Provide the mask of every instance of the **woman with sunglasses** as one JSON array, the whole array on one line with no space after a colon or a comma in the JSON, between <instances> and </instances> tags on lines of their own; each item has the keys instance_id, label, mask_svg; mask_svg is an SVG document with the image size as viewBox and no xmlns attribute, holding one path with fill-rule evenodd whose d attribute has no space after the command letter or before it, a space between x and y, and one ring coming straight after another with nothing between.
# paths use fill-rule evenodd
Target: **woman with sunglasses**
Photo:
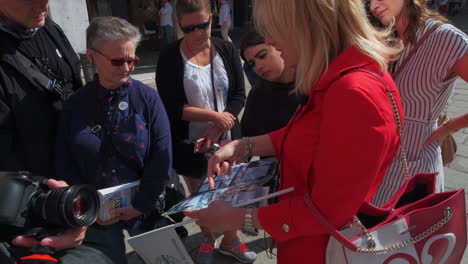
<instances>
[{"instance_id":1,"label":"woman with sunglasses","mask_svg":"<svg viewBox=\"0 0 468 264\"><path fill-rule=\"evenodd\" d=\"M111 213L111 218L105 221L98 219L97 224L89 228L83 243L103 252L115 263L127 263L124 244L123 227L132 235L138 234L137 224L144 215L149 215L155 208L157 199L164 189L165 184L172 172L172 151L169 121L163 104L156 90L130 77L140 59L134 53L141 36L137 28L120 18L114 17L96 17L90 24L87 30L87 57L96 66L97 72L95 80L87 84L74 95L64 106L57 139L56 162L57 175L71 184L92 184L100 189L140 180L140 186L133 199L127 207L116 209Z\"/></svg>"},{"instance_id":2,"label":"woman with sunglasses","mask_svg":"<svg viewBox=\"0 0 468 264\"><path fill-rule=\"evenodd\" d=\"M277 263L326 263L326 248L330 235L308 206L306 200L315 204L334 228L339 228L352 221L362 204L370 201L384 176L399 147L399 139L397 126L402 108L397 88L387 71L387 60L398 55L399 50L387 46L383 41L388 39L388 32L379 32L372 28L366 16L362 0L337 1L325 0L256 0L254 11L255 24L260 33L265 36L265 43L270 44L280 51L286 67L296 68L295 92L309 95L308 102L296 113L285 127L264 135L232 141L216 152L209 160L207 177L213 186L213 175L223 175L228 167L249 157L275 155L280 161L280 189L294 187L294 191L280 197L277 203L256 209L248 208L234 208L222 201L214 201L206 209L184 212L187 216L194 218L197 224L214 232L236 229L240 229L251 235L262 229L269 233L277 244Z\"/></svg>"},{"instance_id":3,"label":"woman with sunglasses","mask_svg":"<svg viewBox=\"0 0 468 264\"><path fill-rule=\"evenodd\" d=\"M245 98L244 76L242 70L239 55L232 43L216 38L211 38L211 9L209 0L178 0L176 4L176 13L180 28L184 34L183 38L173 43L161 52L156 71L156 81L158 90L167 109L171 125L174 150L174 167L177 173L184 176L190 192L194 192L206 174L207 159L202 155L215 143L220 143L224 140L240 138L241 132L237 116L244 106ZM244 244L240 243L235 231L230 230L224 234L219 251L237 258L243 262L249 263L254 261L256 257L255 253L248 250ZM197 258L199 263L213 263L214 238L212 234L204 232L205 238Z\"/></svg>"}]
</instances>

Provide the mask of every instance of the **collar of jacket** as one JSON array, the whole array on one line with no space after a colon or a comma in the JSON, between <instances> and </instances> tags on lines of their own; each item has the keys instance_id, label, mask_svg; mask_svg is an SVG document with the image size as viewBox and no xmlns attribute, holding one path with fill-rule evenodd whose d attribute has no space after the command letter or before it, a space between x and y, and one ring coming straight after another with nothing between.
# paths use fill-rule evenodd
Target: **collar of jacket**
<instances>
[{"instance_id":1,"label":"collar of jacket","mask_svg":"<svg viewBox=\"0 0 468 264\"><path fill-rule=\"evenodd\" d=\"M0 30L4 31L18 39L22 40L32 38L37 31L40 28L26 29L20 25L2 16L0 16Z\"/></svg>"},{"instance_id":2,"label":"collar of jacket","mask_svg":"<svg viewBox=\"0 0 468 264\"><path fill-rule=\"evenodd\" d=\"M351 46L344 51L336 58L330 64L328 68L324 74L320 77L318 81L310 91L310 93L325 90L335 81L340 78L342 74L353 69L358 68L365 68L371 71L378 73L380 72L380 67L378 63L373 59L367 55L363 53L360 49L354 46Z\"/></svg>"}]
</instances>

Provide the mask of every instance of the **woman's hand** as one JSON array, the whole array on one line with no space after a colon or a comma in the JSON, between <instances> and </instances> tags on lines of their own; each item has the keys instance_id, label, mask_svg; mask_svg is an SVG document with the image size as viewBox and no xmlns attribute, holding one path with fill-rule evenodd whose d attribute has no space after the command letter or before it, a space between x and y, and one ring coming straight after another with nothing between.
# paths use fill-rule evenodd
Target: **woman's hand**
<instances>
[{"instance_id":1,"label":"woman's hand","mask_svg":"<svg viewBox=\"0 0 468 264\"><path fill-rule=\"evenodd\" d=\"M234 140L224 146L216 152L214 154L209 160L208 163L207 175L209 184L211 189L215 188L214 187L214 176L220 176L225 174L229 171L231 166L238 162L244 162L245 154L247 150L245 143L241 140Z\"/></svg>"},{"instance_id":2,"label":"woman's hand","mask_svg":"<svg viewBox=\"0 0 468 264\"><path fill-rule=\"evenodd\" d=\"M205 136L197 141L194 151L197 152L204 153L208 151L208 149L213 145L211 144L217 143L224 132L225 131L216 126L212 126L205 132Z\"/></svg>"},{"instance_id":3,"label":"woman's hand","mask_svg":"<svg viewBox=\"0 0 468 264\"><path fill-rule=\"evenodd\" d=\"M184 211L185 215L195 220L196 224L203 228L205 228L211 232L223 232L237 230L242 229L245 209L232 207L224 201L216 200L209 204L208 208L195 211Z\"/></svg>"},{"instance_id":4,"label":"woman's hand","mask_svg":"<svg viewBox=\"0 0 468 264\"><path fill-rule=\"evenodd\" d=\"M450 133L451 132L446 126L442 125L443 126L439 126L423 144L424 148L425 147L433 143L434 142L438 142L440 146L441 144L442 146L443 141Z\"/></svg>"},{"instance_id":5,"label":"woman's hand","mask_svg":"<svg viewBox=\"0 0 468 264\"><path fill-rule=\"evenodd\" d=\"M234 125L234 120L236 120L236 117L230 113L228 112L222 112L218 113L218 111L215 115L215 117L212 121L216 127L217 127L223 130L224 132L230 130Z\"/></svg>"},{"instance_id":6,"label":"woman's hand","mask_svg":"<svg viewBox=\"0 0 468 264\"><path fill-rule=\"evenodd\" d=\"M86 227L77 227L65 230L63 234L47 237L39 241L30 237L19 236L13 239L12 243L17 246L27 247L29 248L39 244L42 246L46 246L53 247L56 251L61 250L69 248L73 248L79 246L82 242L85 236ZM51 179L47 182L50 189L58 188L62 187L66 187L69 185L63 181L58 181Z\"/></svg>"}]
</instances>

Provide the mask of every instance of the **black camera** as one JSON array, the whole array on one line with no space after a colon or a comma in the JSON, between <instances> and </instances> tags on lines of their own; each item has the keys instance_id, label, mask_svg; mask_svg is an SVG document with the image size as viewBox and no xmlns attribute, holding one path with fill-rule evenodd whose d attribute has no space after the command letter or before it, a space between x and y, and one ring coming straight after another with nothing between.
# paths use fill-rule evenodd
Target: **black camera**
<instances>
[{"instance_id":1,"label":"black camera","mask_svg":"<svg viewBox=\"0 0 468 264\"><path fill-rule=\"evenodd\" d=\"M90 185L80 185L51 189L47 185L47 180L45 177L33 176L28 172L21 172L0 172L0 240L5 241L19 235L32 236L39 239L61 232L69 228L91 225L96 220L99 210L99 197L95 188Z\"/></svg>"}]
</instances>

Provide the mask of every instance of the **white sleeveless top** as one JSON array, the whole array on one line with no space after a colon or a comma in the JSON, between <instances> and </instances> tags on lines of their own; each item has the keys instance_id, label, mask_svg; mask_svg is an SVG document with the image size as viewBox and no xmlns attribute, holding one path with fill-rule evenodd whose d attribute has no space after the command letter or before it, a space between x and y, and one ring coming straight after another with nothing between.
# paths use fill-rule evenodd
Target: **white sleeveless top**
<instances>
[{"instance_id":1,"label":"white sleeveless top","mask_svg":"<svg viewBox=\"0 0 468 264\"><path fill-rule=\"evenodd\" d=\"M404 135L402 143L407 153L407 158L409 165L410 175L426 172L430 173L438 172L437 183L437 192L444 191L444 174L440 147L437 142L425 147L421 144L437 129L437 119L445 110L458 75L447 80L443 80L456 62L468 53L468 36L452 25L444 24L435 30L418 49L411 59L399 74L395 80L400 92L404 110ZM404 179L401 157L401 152L399 152L389 169L378 191L374 197L373 203L377 205L383 205L403 183ZM395 66L390 67L390 71L395 71L405 59L413 48L414 44L407 44ZM424 33L437 23L443 22L431 19L426 22L425 26L418 30L416 43Z\"/></svg>"}]
</instances>

